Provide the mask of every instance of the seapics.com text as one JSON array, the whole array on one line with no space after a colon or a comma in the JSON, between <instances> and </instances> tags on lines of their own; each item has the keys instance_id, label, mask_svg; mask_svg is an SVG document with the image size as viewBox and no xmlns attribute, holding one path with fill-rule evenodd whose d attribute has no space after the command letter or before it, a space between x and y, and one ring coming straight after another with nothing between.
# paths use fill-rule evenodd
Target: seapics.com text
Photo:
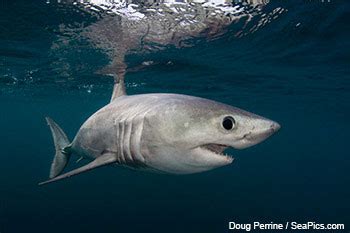
<instances>
[{"instance_id":1,"label":"seapics.com text","mask_svg":"<svg viewBox=\"0 0 350 233\"><path fill-rule=\"evenodd\" d=\"M296 222L274 223L275 222L265 223L260 222L256 221L258 222L249 223L245 223L229 222L229 229L235 231L233 230L242 231L246 231L248 232L254 230L260 230L258 231L265 230L311 230L344 230L345 228L345 224L341 224L337 223L335 224L329 223L331 224L326 224L314 222L308 222L302 223Z\"/></svg>"}]
</instances>

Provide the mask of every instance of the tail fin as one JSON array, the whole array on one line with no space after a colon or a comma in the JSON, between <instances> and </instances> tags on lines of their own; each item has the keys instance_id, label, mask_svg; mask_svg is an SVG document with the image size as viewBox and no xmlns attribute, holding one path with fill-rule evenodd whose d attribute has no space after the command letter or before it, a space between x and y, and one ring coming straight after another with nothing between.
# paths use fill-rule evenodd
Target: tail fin
<instances>
[{"instance_id":1,"label":"tail fin","mask_svg":"<svg viewBox=\"0 0 350 233\"><path fill-rule=\"evenodd\" d=\"M46 116L46 120L51 130L54 142L55 148L55 156L51 165L50 176L48 177L53 178L59 175L63 170L66 166L69 160L70 154L70 153L65 151L64 149L69 145L69 141L67 137L63 131L51 118L47 117Z\"/></svg>"}]
</instances>

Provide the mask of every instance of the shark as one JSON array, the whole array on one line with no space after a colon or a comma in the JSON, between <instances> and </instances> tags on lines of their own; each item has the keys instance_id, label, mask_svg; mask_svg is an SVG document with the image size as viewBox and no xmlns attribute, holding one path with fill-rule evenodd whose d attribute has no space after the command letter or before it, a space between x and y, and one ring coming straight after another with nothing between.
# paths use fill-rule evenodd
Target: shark
<instances>
[{"instance_id":1,"label":"shark","mask_svg":"<svg viewBox=\"0 0 350 233\"><path fill-rule=\"evenodd\" d=\"M276 122L263 117L223 103L203 98L180 94L155 93L145 94L127 95L125 87L124 74L120 73L116 78L110 102L92 115L83 123L72 142L68 138L62 129L52 119L47 117L46 120L51 130L55 147L55 154L51 166L49 179L38 184L43 185L74 176L104 166L122 166L134 169L169 174L190 174L203 172L231 164L234 159L232 155L225 154L226 148L244 149L260 143L279 130L281 126ZM87 164L73 170L63 173L64 170L72 155L89 160Z\"/></svg>"}]
</instances>

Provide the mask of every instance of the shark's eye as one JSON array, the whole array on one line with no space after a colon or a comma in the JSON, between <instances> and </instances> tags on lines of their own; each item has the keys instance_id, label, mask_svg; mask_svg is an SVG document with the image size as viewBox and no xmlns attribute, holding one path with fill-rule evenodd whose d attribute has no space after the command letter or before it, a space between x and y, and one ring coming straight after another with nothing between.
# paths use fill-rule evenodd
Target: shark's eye
<instances>
[{"instance_id":1,"label":"shark's eye","mask_svg":"<svg viewBox=\"0 0 350 233\"><path fill-rule=\"evenodd\" d=\"M235 121L233 117L229 116L228 116L224 118L222 124L223 128L227 130L232 130L235 126Z\"/></svg>"}]
</instances>

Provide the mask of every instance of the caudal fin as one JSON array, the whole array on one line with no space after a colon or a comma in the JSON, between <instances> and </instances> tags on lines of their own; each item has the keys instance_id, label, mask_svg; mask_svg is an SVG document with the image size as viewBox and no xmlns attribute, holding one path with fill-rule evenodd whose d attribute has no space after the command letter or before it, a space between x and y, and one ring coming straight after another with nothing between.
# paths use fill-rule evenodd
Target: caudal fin
<instances>
[{"instance_id":1,"label":"caudal fin","mask_svg":"<svg viewBox=\"0 0 350 233\"><path fill-rule=\"evenodd\" d=\"M66 135L62 129L50 118L46 116L46 120L51 130L54 142L55 148L55 156L51 165L50 176L48 177L53 178L59 175L63 170L66 166L69 160L70 154L69 152L65 151L65 148L69 145L69 141Z\"/></svg>"}]
</instances>

